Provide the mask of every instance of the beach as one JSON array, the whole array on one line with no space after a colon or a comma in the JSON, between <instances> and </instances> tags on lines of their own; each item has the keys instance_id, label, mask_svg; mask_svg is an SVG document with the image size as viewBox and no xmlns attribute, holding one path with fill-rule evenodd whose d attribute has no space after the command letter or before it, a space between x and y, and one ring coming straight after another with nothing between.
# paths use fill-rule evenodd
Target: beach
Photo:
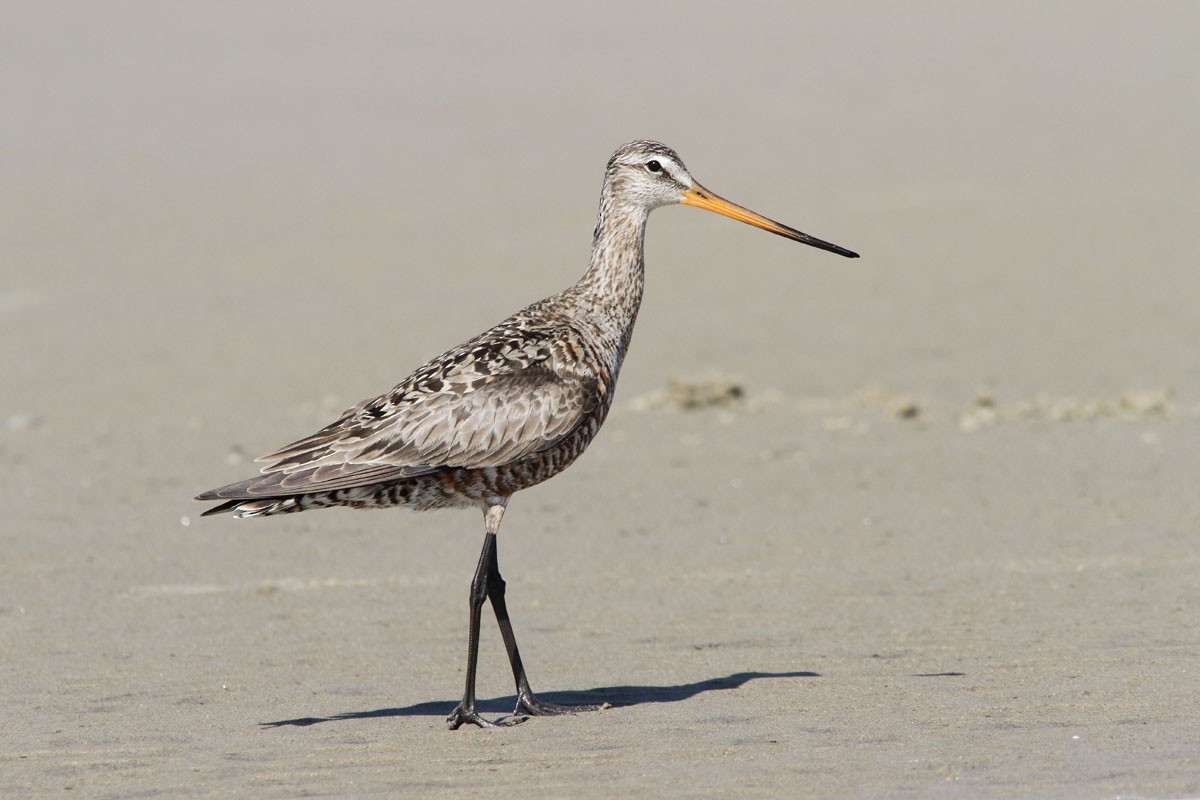
<instances>
[{"instance_id":1,"label":"beach","mask_svg":"<svg viewBox=\"0 0 1200 800\"><path fill-rule=\"evenodd\" d=\"M1191 4L873 7L623 3L566 10L552 3L476 11L383 3L196 6L125 2L12 9L0 61L6 121L0 135L0 733L0 797L456 797L491 792L539 797L1183 798L1200 796L1200 494L1200 292L1197 11ZM640 137L671 144L703 185L760 213L862 254L852 262L687 207L655 210L647 227L647 290L612 412L591 448L563 475L513 497L498 541L509 606L533 689L550 702L608 704L604 710L490 730L445 728L465 675L468 590L484 530L477 511L324 511L251 520L202 518L196 493L255 474L254 458L314 431L438 354L576 280L586 267L604 163L617 145ZM488 715L511 711L514 689L500 638L485 611L478 691Z\"/></svg>"}]
</instances>

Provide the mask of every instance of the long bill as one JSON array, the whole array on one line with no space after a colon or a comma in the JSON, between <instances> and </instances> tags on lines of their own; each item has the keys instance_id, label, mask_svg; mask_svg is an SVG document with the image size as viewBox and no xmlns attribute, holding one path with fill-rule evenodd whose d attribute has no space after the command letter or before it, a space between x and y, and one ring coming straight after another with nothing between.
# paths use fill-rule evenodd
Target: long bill
<instances>
[{"instance_id":1,"label":"long bill","mask_svg":"<svg viewBox=\"0 0 1200 800\"><path fill-rule=\"evenodd\" d=\"M857 258L860 254L809 235L767 218L727 200L706 189L695 182L691 188L682 192L681 203L714 212L768 231L795 241L851 258Z\"/></svg>"}]
</instances>

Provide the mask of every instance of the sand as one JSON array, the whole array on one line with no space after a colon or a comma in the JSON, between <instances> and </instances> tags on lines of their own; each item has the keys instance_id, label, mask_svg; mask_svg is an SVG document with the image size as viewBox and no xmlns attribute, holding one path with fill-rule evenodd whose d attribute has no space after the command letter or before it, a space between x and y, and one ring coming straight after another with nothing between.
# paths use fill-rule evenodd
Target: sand
<instances>
[{"instance_id":1,"label":"sand","mask_svg":"<svg viewBox=\"0 0 1200 800\"><path fill-rule=\"evenodd\" d=\"M552 3L486 12L388 4L219 6L134 3L34 5L8 11L0 63L0 699L0 796L163 797L762 797L1200 797L1200 558L1200 371L1196 366L1200 201L1197 12L1191 4L809 6L621 3L564 11ZM249 475L253 457L311 431L434 355L573 280L584 268L603 162L621 141L657 137L677 148L699 180L730 199L864 254L853 263L690 209L657 210L649 223L647 296L611 418L589 452L565 474L514 499L500 537L510 607L534 688L552 701L612 703L605 711L489 731L444 729L464 676L467 589L483 531L476 513L322 512L262 520L200 519L195 492ZM499 636L485 625L479 693L498 715L513 697Z\"/></svg>"}]
</instances>

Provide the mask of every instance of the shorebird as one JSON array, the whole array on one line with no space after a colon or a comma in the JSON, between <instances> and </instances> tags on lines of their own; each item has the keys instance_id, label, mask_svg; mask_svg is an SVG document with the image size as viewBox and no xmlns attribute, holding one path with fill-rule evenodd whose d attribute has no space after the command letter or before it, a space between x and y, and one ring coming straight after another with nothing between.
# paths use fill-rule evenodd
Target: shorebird
<instances>
[{"instance_id":1,"label":"shorebird","mask_svg":"<svg viewBox=\"0 0 1200 800\"><path fill-rule=\"evenodd\" d=\"M524 308L496 326L424 364L388 392L359 403L319 431L263 457L261 475L199 494L197 501L226 501L206 511L203 516L224 512L247 518L338 506L365 508L404 506L417 510L473 506L483 510L485 529L483 546L469 592L468 660L463 698L446 720L451 730L468 723L483 727L515 724L531 716L594 710L599 706L559 706L536 699L525 673L505 603L505 582L499 572L496 537L512 494L546 480L568 467L588 446L606 418L643 294L644 276L643 245L648 212L663 205L684 204L718 213L805 244L854 259L858 254L769 219L722 198L694 181L676 151L656 141L638 140L619 147L607 162L589 267L574 286ZM489 721L476 710L475 687L481 610L485 600L492 604L516 684L516 705L512 715Z\"/></svg>"}]
</instances>

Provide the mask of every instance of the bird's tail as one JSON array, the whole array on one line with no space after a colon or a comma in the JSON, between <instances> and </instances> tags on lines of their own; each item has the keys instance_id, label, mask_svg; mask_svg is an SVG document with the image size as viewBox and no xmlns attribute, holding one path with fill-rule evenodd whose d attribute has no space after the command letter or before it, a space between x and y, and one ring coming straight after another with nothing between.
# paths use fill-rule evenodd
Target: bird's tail
<instances>
[{"instance_id":1,"label":"bird's tail","mask_svg":"<svg viewBox=\"0 0 1200 800\"><path fill-rule=\"evenodd\" d=\"M303 504L300 496L289 496L248 500L244 499L232 500L204 511L200 516L208 516L223 513L232 512L236 518L246 518L298 512L313 506ZM202 496L196 499L207 499Z\"/></svg>"}]
</instances>

